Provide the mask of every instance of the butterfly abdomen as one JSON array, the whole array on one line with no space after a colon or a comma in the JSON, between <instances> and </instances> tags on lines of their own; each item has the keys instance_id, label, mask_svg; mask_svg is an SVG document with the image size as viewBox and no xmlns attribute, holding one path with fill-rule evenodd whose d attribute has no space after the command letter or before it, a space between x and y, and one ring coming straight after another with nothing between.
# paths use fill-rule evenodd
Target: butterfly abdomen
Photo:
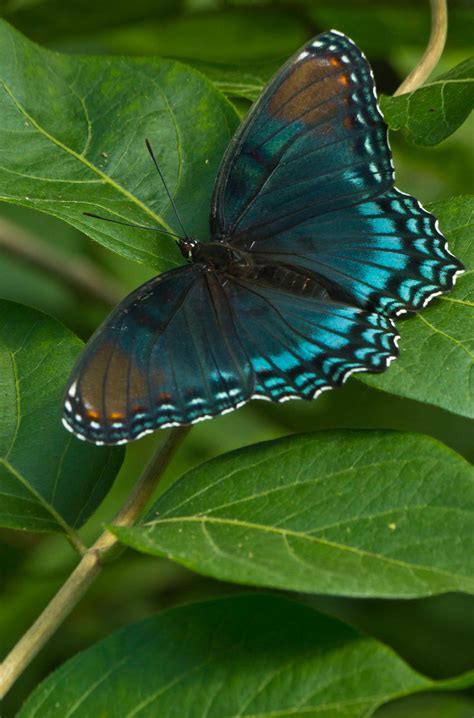
<instances>
[{"instance_id":1,"label":"butterfly abdomen","mask_svg":"<svg viewBox=\"0 0 474 718\"><path fill-rule=\"evenodd\" d=\"M321 298L328 298L329 294L323 286L311 272L294 266L290 267L280 263L262 261L257 259L245 277L250 280L256 281L263 286L266 286L298 296Z\"/></svg>"}]
</instances>

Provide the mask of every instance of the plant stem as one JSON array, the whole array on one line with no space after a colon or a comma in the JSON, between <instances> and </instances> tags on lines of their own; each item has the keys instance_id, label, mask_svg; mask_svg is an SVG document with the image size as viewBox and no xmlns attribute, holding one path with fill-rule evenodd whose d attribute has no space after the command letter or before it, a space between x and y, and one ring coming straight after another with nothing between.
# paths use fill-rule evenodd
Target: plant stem
<instances>
[{"instance_id":1,"label":"plant stem","mask_svg":"<svg viewBox=\"0 0 474 718\"><path fill-rule=\"evenodd\" d=\"M431 12L431 32L429 41L426 49L422 57L418 63L399 87L394 94L395 96L411 92L420 87L429 76L436 66L442 54L446 40L448 23L447 4L447 0L430 0Z\"/></svg>"},{"instance_id":2,"label":"plant stem","mask_svg":"<svg viewBox=\"0 0 474 718\"><path fill-rule=\"evenodd\" d=\"M80 600L101 570L105 562L116 555L119 547L118 540L107 528L87 551L71 575L43 612L12 650L0 666L0 700L4 697L14 683ZM115 526L132 526L142 514L157 485L175 452L189 431L191 427L179 427L171 431L155 452L124 504L112 521Z\"/></svg>"},{"instance_id":3,"label":"plant stem","mask_svg":"<svg viewBox=\"0 0 474 718\"><path fill-rule=\"evenodd\" d=\"M103 273L92 263L83 258L61 256L57 251L29 232L6 220L0 219L0 250L26 264L39 268L59 282L66 285L81 297L98 301L108 306L114 306L122 299L123 293L118 285L108 276Z\"/></svg>"}]
</instances>

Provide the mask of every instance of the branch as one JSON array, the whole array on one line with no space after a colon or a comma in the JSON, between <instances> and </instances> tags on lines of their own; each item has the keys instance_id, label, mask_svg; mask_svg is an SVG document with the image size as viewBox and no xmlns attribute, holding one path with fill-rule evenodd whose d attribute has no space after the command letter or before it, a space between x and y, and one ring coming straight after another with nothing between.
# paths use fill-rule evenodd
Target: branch
<instances>
[{"instance_id":1,"label":"branch","mask_svg":"<svg viewBox=\"0 0 474 718\"><path fill-rule=\"evenodd\" d=\"M417 89L422 85L432 72L438 63L443 51L446 40L448 23L447 4L447 0L430 0L431 12L431 32L429 41L426 49L421 59L395 92L394 96L411 92Z\"/></svg>"},{"instance_id":2,"label":"branch","mask_svg":"<svg viewBox=\"0 0 474 718\"><path fill-rule=\"evenodd\" d=\"M109 530L105 530L95 543L87 551L76 568L59 591L36 621L7 656L0 667L0 700L4 697L14 683L80 600L101 570L105 562L116 556L120 547L118 540ZM171 459L191 427L179 427L172 430L153 455L123 506L111 523L121 526L132 526L141 515Z\"/></svg>"},{"instance_id":3,"label":"branch","mask_svg":"<svg viewBox=\"0 0 474 718\"><path fill-rule=\"evenodd\" d=\"M58 252L29 232L4 219L0 219L0 250L24 263L41 269L58 281L65 284L80 296L88 299L92 298L108 306L114 306L124 297L119 285L102 272L92 263L83 258L61 256Z\"/></svg>"}]
</instances>

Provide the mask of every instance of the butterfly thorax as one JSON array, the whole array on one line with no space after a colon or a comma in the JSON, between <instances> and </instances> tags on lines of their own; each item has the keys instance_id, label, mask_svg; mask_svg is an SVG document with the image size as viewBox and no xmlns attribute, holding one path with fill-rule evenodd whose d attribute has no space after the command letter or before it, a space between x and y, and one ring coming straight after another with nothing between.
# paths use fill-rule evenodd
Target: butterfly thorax
<instances>
[{"instance_id":1,"label":"butterfly thorax","mask_svg":"<svg viewBox=\"0 0 474 718\"><path fill-rule=\"evenodd\" d=\"M214 242L204 243L191 238L186 240L182 240L180 244L181 253L189 260L194 263L201 264L210 270L216 270L231 274L235 276L245 276L252 271L254 264L253 258L249 252L238 250L231 246L222 242Z\"/></svg>"}]
</instances>

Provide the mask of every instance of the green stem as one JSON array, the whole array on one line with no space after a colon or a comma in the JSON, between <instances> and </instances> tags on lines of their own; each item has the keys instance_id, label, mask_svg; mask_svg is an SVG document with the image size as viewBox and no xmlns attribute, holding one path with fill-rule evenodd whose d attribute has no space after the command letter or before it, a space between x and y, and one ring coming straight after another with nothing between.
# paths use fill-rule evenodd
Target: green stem
<instances>
[{"instance_id":1,"label":"green stem","mask_svg":"<svg viewBox=\"0 0 474 718\"><path fill-rule=\"evenodd\" d=\"M102 569L104 563L118 554L118 540L109 530L105 530L97 540L86 552L73 572L36 621L15 646L0 666L0 700L5 696L14 683L80 600ZM156 487L171 459L189 431L190 427L179 427L171 431L155 452L124 504L111 523L120 526L132 526L140 518Z\"/></svg>"}]
</instances>

